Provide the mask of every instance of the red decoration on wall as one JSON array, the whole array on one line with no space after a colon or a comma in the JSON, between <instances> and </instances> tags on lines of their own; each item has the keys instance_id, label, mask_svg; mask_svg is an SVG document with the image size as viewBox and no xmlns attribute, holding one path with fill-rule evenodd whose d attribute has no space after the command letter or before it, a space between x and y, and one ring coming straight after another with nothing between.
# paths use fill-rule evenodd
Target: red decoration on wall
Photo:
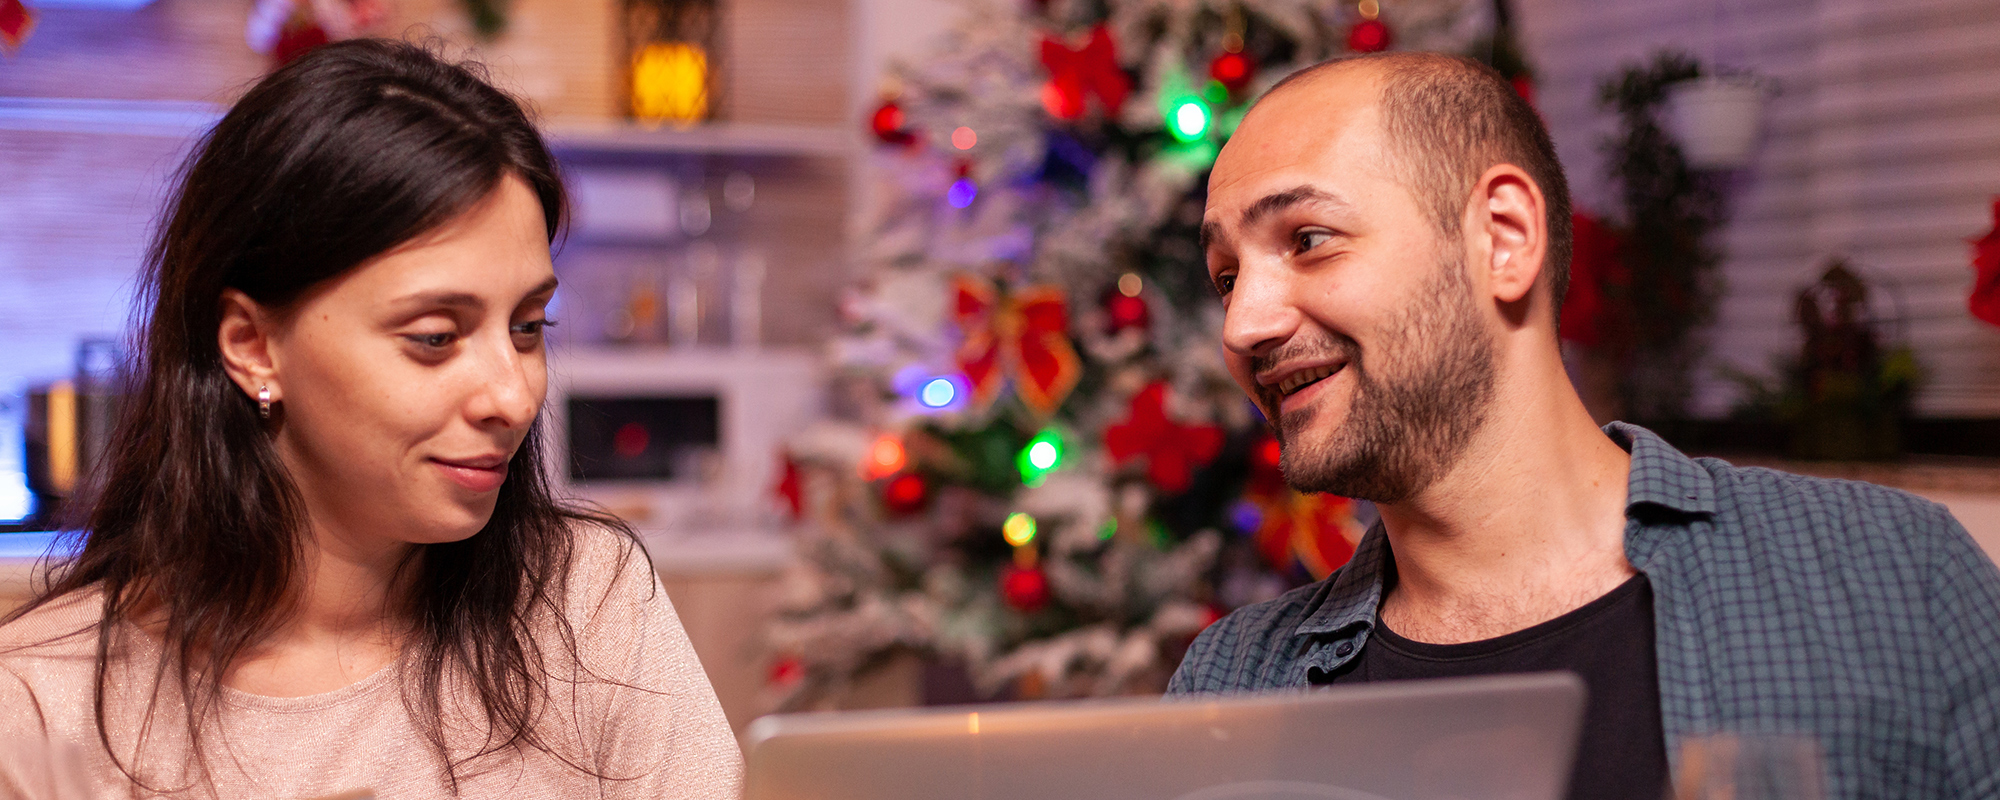
<instances>
[{"instance_id":1,"label":"red decoration on wall","mask_svg":"<svg viewBox=\"0 0 2000 800\"><path fill-rule=\"evenodd\" d=\"M36 15L24 5L21 0L0 0L0 44L5 44L0 49L10 53L21 45L31 33L36 23Z\"/></svg>"},{"instance_id":2,"label":"red decoration on wall","mask_svg":"<svg viewBox=\"0 0 2000 800\"><path fill-rule=\"evenodd\" d=\"M1532 107L1536 105L1536 89L1532 78L1524 74L1513 77L1510 81L1512 87L1518 95Z\"/></svg>"},{"instance_id":3,"label":"red decoration on wall","mask_svg":"<svg viewBox=\"0 0 2000 800\"><path fill-rule=\"evenodd\" d=\"M2000 325L2000 196L1996 196L1994 202L1994 229L1978 239L1972 241L1974 252L1972 263L1975 274L1974 285L1968 298L1968 308L1974 317L1994 325Z\"/></svg>"},{"instance_id":4,"label":"red decoration on wall","mask_svg":"<svg viewBox=\"0 0 2000 800\"><path fill-rule=\"evenodd\" d=\"M805 677L805 667L802 659L795 655L787 655L777 659L772 663L767 680L769 684L781 687L788 686L797 682Z\"/></svg>"},{"instance_id":5,"label":"red decoration on wall","mask_svg":"<svg viewBox=\"0 0 2000 800\"><path fill-rule=\"evenodd\" d=\"M975 405L991 404L1008 378L1012 379L1016 393L1029 409L1042 416L1050 416L1075 387L1082 374L1082 364L1069 339L1066 306L1061 290L1050 286L1031 287L1004 295L991 281L968 275L959 275L954 291L953 315L965 337L957 353L957 363L970 384Z\"/></svg>"},{"instance_id":6,"label":"red decoration on wall","mask_svg":"<svg viewBox=\"0 0 2000 800\"><path fill-rule=\"evenodd\" d=\"M1622 267L1618 260L1619 240L1614 232L1589 214L1577 213L1573 215L1573 241L1569 283L1559 319L1559 338L1593 348L1603 340L1605 307L1604 286L1622 282Z\"/></svg>"},{"instance_id":7,"label":"red decoration on wall","mask_svg":"<svg viewBox=\"0 0 2000 800\"><path fill-rule=\"evenodd\" d=\"M1212 460L1221 450L1225 435L1220 427L1205 425L1185 425L1168 417L1165 411L1166 383L1156 381L1134 396L1128 421L1108 426L1105 432L1106 449L1116 463L1123 463L1140 456L1146 457L1148 479L1166 494L1176 494L1190 487L1194 469Z\"/></svg>"},{"instance_id":8,"label":"red decoration on wall","mask_svg":"<svg viewBox=\"0 0 2000 800\"><path fill-rule=\"evenodd\" d=\"M1388 49L1393 41L1389 28L1378 19L1364 19L1357 23L1350 29L1346 45L1351 52L1366 53L1380 52Z\"/></svg>"},{"instance_id":9,"label":"red decoration on wall","mask_svg":"<svg viewBox=\"0 0 2000 800\"><path fill-rule=\"evenodd\" d=\"M1108 117L1117 117L1131 90L1131 80L1118 64L1115 43L1107 27L1100 24L1093 28L1081 48L1073 48L1059 39L1045 36L1041 43L1041 61L1051 76L1042 91L1042 103L1051 116L1063 120L1078 120L1085 114L1087 97L1095 94Z\"/></svg>"},{"instance_id":10,"label":"red decoration on wall","mask_svg":"<svg viewBox=\"0 0 2000 800\"><path fill-rule=\"evenodd\" d=\"M782 501L784 509L789 512L792 519L796 521L802 518L804 507L803 482L798 463L787 456L781 456L780 479L772 489L776 499Z\"/></svg>"},{"instance_id":11,"label":"red decoration on wall","mask_svg":"<svg viewBox=\"0 0 2000 800\"><path fill-rule=\"evenodd\" d=\"M1249 57L1240 52L1224 52L1211 61L1209 69L1211 77L1222 84L1232 93L1240 92L1248 85L1254 73L1254 66Z\"/></svg>"}]
</instances>

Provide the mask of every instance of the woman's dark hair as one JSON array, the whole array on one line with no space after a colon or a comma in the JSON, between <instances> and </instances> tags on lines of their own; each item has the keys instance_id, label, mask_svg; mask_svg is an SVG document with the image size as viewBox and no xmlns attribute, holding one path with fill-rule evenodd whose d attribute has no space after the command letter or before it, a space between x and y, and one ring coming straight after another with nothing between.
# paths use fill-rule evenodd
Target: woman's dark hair
<instances>
[{"instance_id":1,"label":"woman's dark hair","mask_svg":"<svg viewBox=\"0 0 2000 800\"><path fill-rule=\"evenodd\" d=\"M178 679L198 762L201 724L213 711L229 666L285 622L303 571L304 503L251 399L226 375L218 343L224 290L235 289L282 314L311 289L459 216L513 174L538 197L552 243L564 223L564 192L551 154L517 101L486 83L478 66L449 63L422 47L394 41L354 40L320 47L259 81L197 145L149 252L140 308L151 307L140 332L130 394L97 488L70 522L85 533L79 554L59 566L24 613L66 595L102 589L103 621L98 627L96 711L101 740L107 748L105 681L116 621L144 617L164 633L163 681ZM420 545L409 563L411 634L403 664L417 672L406 685L404 701L447 765L452 784L465 761L511 748L534 747L584 766L547 746L535 728L548 679L543 647L577 648L560 609L577 522L631 534L621 521L559 503L545 480L539 436L533 426L511 461L491 519L479 533L462 541ZM491 735L475 748L446 747L442 693L460 679L481 701ZM553 620L562 642L537 642L529 627Z\"/></svg>"}]
</instances>

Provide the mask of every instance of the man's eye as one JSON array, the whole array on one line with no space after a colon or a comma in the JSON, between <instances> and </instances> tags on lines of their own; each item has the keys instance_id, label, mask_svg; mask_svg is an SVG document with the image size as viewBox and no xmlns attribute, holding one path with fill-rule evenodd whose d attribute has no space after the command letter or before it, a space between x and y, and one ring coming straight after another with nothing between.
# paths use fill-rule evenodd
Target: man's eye
<instances>
[{"instance_id":1,"label":"man's eye","mask_svg":"<svg viewBox=\"0 0 2000 800\"><path fill-rule=\"evenodd\" d=\"M1296 233L1297 252L1302 253L1308 251L1332 238L1332 233L1322 230L1307 230Z\"/></svg>"},{"instance_id":2,"label":"man's eye","mask_svg":"<svg viewBox=\"0 0 2000 800\"><path fill-rule=\"evenodd\" d=\"M1235 275L1232 273L1225 273L1215 277L1213 281L1215 289L1219 295L1225 296L1232 293L1235 281Z\"/></svg>"}]
</instances>

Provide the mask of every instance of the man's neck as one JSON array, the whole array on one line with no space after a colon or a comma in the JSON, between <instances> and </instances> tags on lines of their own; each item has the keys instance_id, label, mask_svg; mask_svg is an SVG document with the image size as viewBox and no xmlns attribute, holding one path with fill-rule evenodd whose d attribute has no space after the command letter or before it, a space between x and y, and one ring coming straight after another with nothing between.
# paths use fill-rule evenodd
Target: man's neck
<instances>
[{"instance_id":1,"label":"man's neck","mask_svg":"<svg viewBox=\"0 0 2000 800\"><path fill-rule=\"evenodd\" d=\"M1504 635L1563 615L1612 590L1635 574L1622 548L1630 456L1596 427L1565 381L1554 391L1502 391L1489 408L1489 417L1455 465L1438 481L1407 502L1380 505L1399 578L1380 608L1384 622L1403 637L1431 643L1464 643Z\"/></svg>"}]
</instances>

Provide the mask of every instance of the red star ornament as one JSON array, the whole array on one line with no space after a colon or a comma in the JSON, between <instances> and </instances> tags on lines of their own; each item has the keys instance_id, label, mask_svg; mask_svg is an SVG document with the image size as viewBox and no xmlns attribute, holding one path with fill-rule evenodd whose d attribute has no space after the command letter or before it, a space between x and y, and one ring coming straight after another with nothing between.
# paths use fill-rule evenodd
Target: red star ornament
<instances>
[{"instance_id":1,"label":"red star ornament","mask_svg":"<svg viewBox=\"0 0 2000 800\"><path fill-rule=\"evenodd\" d=\"M19 0L0 0L0 46L0 50L10 53L21 45L32 31L36 23L36 16Z\"/></svg>"},{"instance_id":2,"label":"red star ornament","mask_svg":"<svg viewBox=\"0 0 2000 800\"><path fill-rule=\"evenodd\" d=\"M1060 39L1046 36L1042 39L1040 57L1050 76L1042 91L1043 106L1054 117L1068 122L1085 116L1087 96L1096 95L1108 117L1117 117L1131 90L1131 80L1118 64L1115 43L1107 27L1100 24L1092 28L1082 47L1073 48Z\"/></svg>"},{"instance_id":3,"label":"red star ornament","mask_svg":"<svg viewBox=\"0 0 2000 800\"><path fill-rule=\"evenodd\" d=\"M1051 415L1075 387L1082 374L1082 364L1069 339L1066 306L1061 290L1051 286L1035 286L1005 294L989 280L961 274L955 282L953 314L965 338L957 353L957 363L969 383L974 404L984 407L992 402L1011 376L1016 394L1030 410L1043 417Z\"/></svg>"},{"instance_id":4,"label":"red star ornament","mask_svg":"<svg viewBox=\"0 0 2000 800\"><path fill-rule=\"evenodd\" d=\"M1221 450L1225 435L1220 427L1205 425L1184 425L1165 414L1166 385L1163 381L1146 387L1133 398L1128 421L1108 426L1105 432L1106 451L1120 464L1142 456L1146 458L1148 479L1163 492L1170 495L1181 493L1191 486L1193 469L1211 461Z\"/></svg>"},{"instance_id":5,"label":"red star ornament","mask_svg":"<svg viewBox=\"0 0 2000 800\"><path fill-rule=\"evenodd\" d=\"M1974 285L1968 298L1968 309L1975 318L2000 327L2000 196L1996 196L1994 202L1994 228L1982 237L1971 241L1974 251L1972 265L1975 272Z\"/></svg>"}]
</instances>

